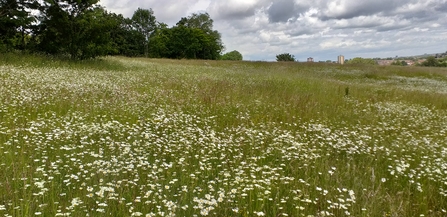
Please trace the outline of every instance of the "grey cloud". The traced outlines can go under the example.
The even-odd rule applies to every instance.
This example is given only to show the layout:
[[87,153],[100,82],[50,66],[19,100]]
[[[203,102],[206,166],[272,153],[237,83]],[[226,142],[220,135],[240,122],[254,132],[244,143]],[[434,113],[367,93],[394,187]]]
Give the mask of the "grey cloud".
[[396,24],[398,25],[387,25],[379,26],[375,29],[379,32],[383,32],[395,30],[402,30],[409,29],[408,25],[400,24]]
[[313,34],[316,32],[311,30],[313,29],[307,28],[303,28],[297,27],[299,28],[294,28],[291,30],[284,32],[288,35],[293,36],[297,36]]
[[436,5],[435,7],[434,7],[436,11],[442,12],[446,12],[447,14],[447,1],[444,1],[443,4]]
[[274,1],[267,11],[270,22],[275,22],[273,23],[280,22],[287,22],[289,18],[292,18],[295,14],[296,16],[295,5],[294,0],[281,0],[277,1]]
[[211,2],[207,9],[207,11],[217,19],[228,20],[238,20],[254,16],[256,12],[260,10],[268,4],[267,0],[248,1],[232,0],[228,0],[226,1],[215,1]]
[[342,20],[338,20],[331,26],[335,29],[347,30],[352,29],[365,29],[374,30],[378,32],[397,30],[408,27],[408,26],[412,25],[411,21],[397,16],[390,17],[373,15],[375,16],[365,16]]
[[323,20],[334,19],[348,19],[361,16],[367,16],[386,12],[394,10],[397,6],[401,4],[400,1],[379,0],[371,1],[366,1],[349,0],[345,1],[342,1],[346,4],[340,4],[339,1],[334,1],[330,2],[325,6],[327,7],[323,12],[321,17]]
[[116,13],[120,13],[127,17],[131,17],[133,13],[137,8],[141,8],[146,9],[152,8],[156,17],[158,21],[167,23],[171,25],[175,24],[180,18],[188,15],[187,10],[193,5],[200,0],[179,1],[173,0],[165,0],[161,1],[155,0],[147,0],[143,1],[135,0],[137,1],[125,0],[103,0],[99,2],[105,6],[107,10],[111,10]]
[[255,12],[255,8],[249,8],[233,10],[226,10],[225,8],[219,7],[218,9],[210,13],[212,14],[216,14],[216,18],[220,19],[229,20],[237,20],[252,16],[253,16]]
[[429,20],[433,19],[430,12],[421,10],[421,11],[407,12],[399,13],[404,17],[402,18],[411,19],[425,20]]
[[348,22],[340,24],[337,23],[332,26],[333,29],[354,29],[363,28],[370,29],[381,25],[381,23],[377,22],[367,22],[355,21],[352,21]]
[[399,15],[406,19],[411,19],[430,20],[435,19],[436,14],[435,11],[441,11],[439,12],[447,11],[447,0],[434,0],[430,1],[422,0],[384,0],[366,1],[348,0],[342,1],[336,0],[332,0],[325,5],[320,7],[321,10],[319,15],[320,19],[325,21],[333,19],[340,20],[345,19],[349,19],[362,16],[371,16],[375,15],[384,16],[391,16]]

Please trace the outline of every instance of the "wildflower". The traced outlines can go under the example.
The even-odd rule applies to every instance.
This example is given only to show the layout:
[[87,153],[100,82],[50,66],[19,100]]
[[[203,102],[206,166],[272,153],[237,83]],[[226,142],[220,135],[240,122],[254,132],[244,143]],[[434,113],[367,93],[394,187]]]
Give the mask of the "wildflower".
[[257,216],[265,216],[265,213],[261,211],[259,212],[255,212]]

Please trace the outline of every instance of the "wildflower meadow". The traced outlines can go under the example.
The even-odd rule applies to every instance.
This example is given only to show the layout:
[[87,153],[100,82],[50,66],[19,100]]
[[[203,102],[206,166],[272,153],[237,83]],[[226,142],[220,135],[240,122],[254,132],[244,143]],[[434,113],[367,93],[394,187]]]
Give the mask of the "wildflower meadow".
[[318,63],[283,63],[144,59],[115,57],[79,62],[66,61],[35,56],[22,57],[9,54],[0,58],[0,216],[292,216],[447,216],[447,70],[439,68],[345,65]]

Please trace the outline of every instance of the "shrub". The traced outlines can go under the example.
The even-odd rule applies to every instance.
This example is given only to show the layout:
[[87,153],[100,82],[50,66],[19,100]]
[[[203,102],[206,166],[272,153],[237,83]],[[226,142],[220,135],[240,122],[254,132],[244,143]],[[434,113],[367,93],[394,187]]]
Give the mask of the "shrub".
[[276,55],[276,59],[278,62],[281,61],[296,61],[294,56],[288,53],[282,53],[284,54],[280,54]]
[[229,52],[224,54],[221,58],[221,60],[228,60],[239,61],[243,60],[243,57],[241,53],[236,50]]
[[377,62],[375,60],[371,59],[364,58],[358,57],[352,59],[347,63],[352,64],[356,64],[373,65],[377,65]]

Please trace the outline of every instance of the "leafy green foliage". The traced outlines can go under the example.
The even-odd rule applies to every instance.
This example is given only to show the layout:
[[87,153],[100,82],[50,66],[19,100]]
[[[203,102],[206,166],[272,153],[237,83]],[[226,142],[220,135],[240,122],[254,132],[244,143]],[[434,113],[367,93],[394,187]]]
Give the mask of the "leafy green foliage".
[[[193,13],[192,15],[186,18],[185,17],[181,18],[181,19],[173,29],[180,28],[173,32],[183,31],[182,35],[183,34],[190,35],[190,39],[176,37],[177,42],[173,43],[178,43],[182,46],[187,48],[190,51],[185,51],[185,53],[191,53],[186,58],[211,59],[218,59],[224,47],[221,40],[221,36],[219,32],[213,29],[213,21],[210,17],[208,13],[203,13],[199,14]],[[176,57],[184,58],[182,55]],[[186,33],[189,31],[191,33]],[[192,54],[192,52],[196,54]]]
[[170,51],[170,58],[177,58],[198,59],[216,59],[216,56],[213,58],[211,51],[208,46],[212,46],[210,38],[206,34],[203,30],[195,28],[188,28],[183,26],[172,27],[171,32],[170,39],[167,44]]
[[221,60],[228,60],[239,61],[243,60],[243,57],[241,53],[236,50],[229,52],[224,54],[221,58]]
[[417,63],[416,66],[433,67],[447,67],[447,57],[445,58],[440,58],[443,56],[441,56],[437,58],[433,56],[429,56],[421,63]]
[[213,21],[208,14],[194,14],[187,18],[182,18],[175,27],[169,28],[164,24],[160,24],[150,39],[149,47],[150,55],[151,57],[164,58],[173,58],[180,59],[184,58],[189,59],[218,59],[223,48],[219,32],[212,30],[212,25]]
[[349,60],[348,64],[354,64],[371,65],[377,65],[377,62],[373,59],[357,57],[356,58],[352,58],[354,59]]
[[[43,0],[39,1],[29,0],[0,0],[0,51],[29,48],[40,53],[69,57],[73,59],[88,59],[106,55],[141,56],[163,58],[212,59],[219,59],[224,48],[220,33],[213,29],[213,21],[207,13],[192,14],[191,16],[182,18],[174,27],[168,28],[166,24],[157,22],[152,9],[144,9],[138,8],[134,13],[131,19],[125,18],[121,15],[108,12],[97,4],[100,0]],[[37,9],[40,13],[34,13]],[[31,11],[37,16],[32,15]]]
[[156,58],[169,57],[170,52],[167,46],[168,41],[169,42],[171,35],[171,29],[167,28],[167,24],[161,23],[159,23],[156,29],[152,35],[150,39],[149,48],[148,46],[149,53],[151,57]]
[[438,60],[433,56],[428,57],[424,62],[423,61],[421,65],[423,66],[430,67],[437,67],[439,64]]
[[201,29],[209,33],[213,32],[213,21],[210,17],[208,13],[202,13],[198,14],[194,13],[193,14],[186,18],[186,17],[181,18],[181,20],[175,25],[180,26],[184,26],[190,28],[196,28]]
[[144,9],[138,8],[134,13],[131,20],[132,20],[132,25],[135,30],[139,33],[144,36],[143,46],[145,47],[144,53],[147,58],[148,55],[148,47],[149,39],[151,35],[154,31],[156,27],[156,19],[154,15],[154,13],[152,9]]
[[447,58],[442,59],[438,60],[438,66],[441,67],[447,67]]
[[276,55],[276,59],[278,62],[281,61],[296,61],[294,55],[288,54],[290,53],[282,53],[284,54],[280,54]]
[[74,59],[87,59],[108,54],[112,49],[112,41],[110,35],[110,31],[116,24],[109,14],[102,8],[93,6],[97,1],[87,1],[79,5],[75,4],[71,7],[64,6],[54,3],[47,6],[44,11],[44,18],[40,27],[40,34],[41,42],[38,48],[45,53],[63,55],[67,55]]
[[32,22],[34,22],[35,18],[30,12],[31,9],[37,9],[37,2],[29,0],[0,0],[0,50],[19,49],[26,49],[27,35],[32,27]]
[[144,49],[145,40],[144,35],[139,32],[133,28],[132,24],[132,20],[128,18],[124,18],[121,14],[117,15],[117,14],[110,13],[109,18],[113,24],[110,30],[110,35],[112,40],[112,44],[113,50],[108,53],[112,55],[135,56],[140,56],[144,54],[145,48]]

